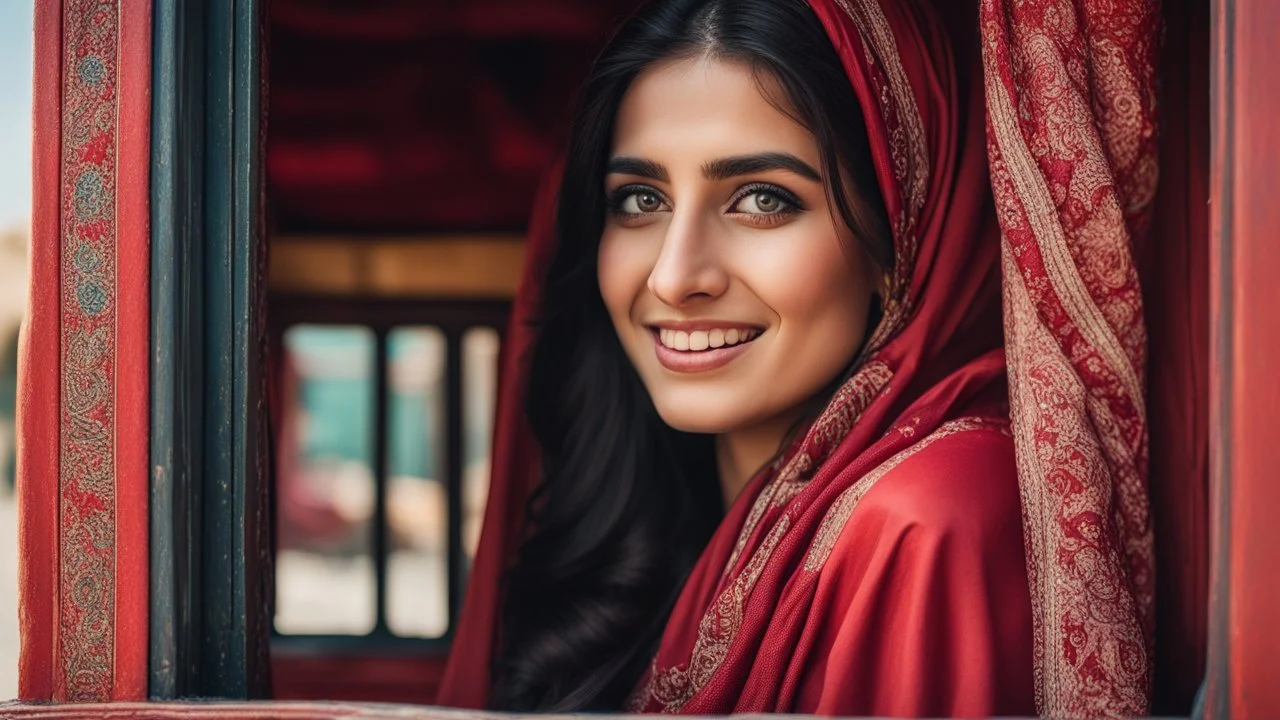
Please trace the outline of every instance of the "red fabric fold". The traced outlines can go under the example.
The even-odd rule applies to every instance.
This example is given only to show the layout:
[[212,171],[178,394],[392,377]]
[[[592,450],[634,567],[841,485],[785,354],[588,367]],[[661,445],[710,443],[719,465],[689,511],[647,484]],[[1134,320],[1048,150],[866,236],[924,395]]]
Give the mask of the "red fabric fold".
[[490,485],[481,534],[452,650],[436,703],[447,706],[480,709],[487,705],[491,667],[502,600],[500,589],[501,575],[516,557],[525,511],[525,504],[536,483],[540,466],[536,444],[529,430],[523,406],[527,377],[526,360],[533,338],[532,327],[540,305],[541,285],[554,248],[554,209],[561,168],[557,164],[540,187],[528,239],[523,276],[500,352],[498,398],[496,410]]

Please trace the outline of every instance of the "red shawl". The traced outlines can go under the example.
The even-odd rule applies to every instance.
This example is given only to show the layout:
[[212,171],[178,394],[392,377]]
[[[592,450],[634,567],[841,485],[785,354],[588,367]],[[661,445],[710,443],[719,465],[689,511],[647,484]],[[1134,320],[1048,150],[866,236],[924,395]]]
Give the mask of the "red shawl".
[[[871,354],[804,435],[739,497],[691,574],[633,702],[634,710],[698,713],[781,711],[847,715],[1140,715],[1148,707],[1152,564],[1145,486],[1144,337],[1131,245],[1154,189],[1153,68],[1154,9],[1145,3],[1077,3],[983,0],[981,53],[964,31],[974,20],[942,0],[933,8],[912,0],[809,0],[839,52],[866,118],[876,170],[895,233],[896,261],[884,320],[870,340]],[[507,346],[491,499],[481,546],[440,703],[477,707],[485,702],[498,601],[496,577],[512,556],[535,451],[522,424],[520,365],[552,236],[546,216],[534,225],[530,265]],[[1003,284],[1005,339],[1001,342],[998,299]]]

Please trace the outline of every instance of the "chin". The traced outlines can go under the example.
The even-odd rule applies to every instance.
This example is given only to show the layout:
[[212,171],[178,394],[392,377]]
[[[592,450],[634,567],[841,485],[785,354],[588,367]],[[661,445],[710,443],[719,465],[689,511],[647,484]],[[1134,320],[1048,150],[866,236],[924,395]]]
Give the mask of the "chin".
[[654,403],[659,415],[667,425],[676,430],[689,433],[706,434],[724,434],[751,423],[751,418],[744,413],[709,410],[698,405],[703,404],[693,398],[683,402],[675,401],[663,403]]

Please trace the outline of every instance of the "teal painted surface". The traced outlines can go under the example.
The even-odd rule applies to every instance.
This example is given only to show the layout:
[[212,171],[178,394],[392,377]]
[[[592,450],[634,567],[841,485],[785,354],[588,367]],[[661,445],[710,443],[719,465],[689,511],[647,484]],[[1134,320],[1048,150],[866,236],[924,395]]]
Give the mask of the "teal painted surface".
[[268,623],[262,587],[270,544],[265,492],[267,453],[262,434],[266,397],[261,382],[264,347],[258,295],[261,273],[259,169],[261,9],[259,0],[154,0],[152,127],[152,449],[150,661],[150,694],[158,698],[192,697],[249,698],[266,693]]
[[443,479],[443,469],[440,464],[443,439],[442,385],[443,349],[444,337],[437,329],[404,329],[393,330],[388,337],[388,362],[394,367],[415,363],[436,365],[435,376],[422,383],[394,383],[395,372],[388,388],[388,431],[389,471],[391,476],[406,476],[439,480]]
[[[371,466],[374,447],[375,378],[374,374],[375,338],[369,329],[341,326],[297,326],[286,332],[285,345],[300,369],[299,403],[307,424],[301,448],[305,461],[352,461]],[[387,446],[389,475],[441,480],[443,473],[441,459],[444,432],[442,370],[443,335],[434,330],[404,328],[391,331],[387,338],[387,357],[392,369],[387,401]],[[416,381],[395,383],[396,369],[418,374]],[[484,429],[478,428],[477,439],[482,441]],[[434,373],[423,365],[439,366]]]
[[355,461],[370,465],[372,458],[372,414],[375,406],[373,367],[375,350],[373,333],[366,329],[334,326],[301,326],[290,329],[285,336],[286,350],[303,369],[298,395],[306,426],[301,450],[306,458]]
[[8,436],[2,444],[10,449],[0,469],[0,479],[10,491],[14,488],[16,476],[15,417],[16,403],[18,334],[14,333],[13,337],[0,351],[0,420],[5,421],[4,430]]

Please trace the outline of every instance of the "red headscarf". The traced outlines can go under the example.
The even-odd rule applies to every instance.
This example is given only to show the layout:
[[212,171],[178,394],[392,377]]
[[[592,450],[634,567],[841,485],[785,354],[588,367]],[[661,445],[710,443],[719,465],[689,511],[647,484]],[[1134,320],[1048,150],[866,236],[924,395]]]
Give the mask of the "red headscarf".
[[[949,1],[932,8],[914,0],[809,0],[842,60],[866,120],[875,167],[894,233],[896,258],[884,320],[869,340],[870,354],[804,435],[743,491],[696,565],[675,607],[653,664],[633,698],[634,710],[694,713],[785,711],[848,715],[1144,714],[1149,693],[1150,543],[1145,501],[1145,428],[1142,417],[1142,330],[1126,218],[1139,217],[1149,176],[1116,183],[1106,162],[1118,154],[1129,168],[1151,169],[1150,102],[1123,94],[1151,77],[1125,70],[1150,58],[1124,44],[1147,40],[1141,12],[1101,26],[1120,30],[1105,43],[1053,44],[1090,26],[1054,6],[1031,18],[1009,0],[985,0],[982,11],[987,118],[975,43],[957,29],[971,26]],[[514,555],[519,522],[536,463],[519,404],[523,382],[520,363],[553,235],[544,216],[531,239],[531,263],[506,348],[492,491],[485,531],[440,703],[476,707],[484,705],[498,608],[497,577]],[[1100,53],[1121,80],[1102,79],[1079,104],[1073,53]],[[1002,349],[998,304],[1002,253],[1007,341]],[[989,178],[984,126],[989,125],[994,182]],[[1088,104],[1118,95],[1131,105]],[[1009,32],[1018,16],[1032,33]]]

